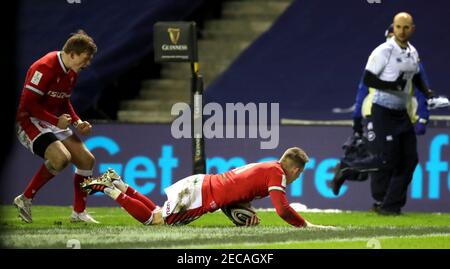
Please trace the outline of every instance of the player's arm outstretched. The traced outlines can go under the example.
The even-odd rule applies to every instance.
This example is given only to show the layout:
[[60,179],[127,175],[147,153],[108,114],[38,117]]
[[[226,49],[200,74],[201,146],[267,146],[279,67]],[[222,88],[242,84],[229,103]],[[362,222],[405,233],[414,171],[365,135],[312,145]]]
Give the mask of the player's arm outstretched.
[[285,193],[279,190],[272,190],[269,194],[271,198],[272,202],[275,207],[277,214],[284,220],[288,223],[294,226],[298,227],[309,228],[332,229],[336,229],[335,227],[329,226],[315,225],[305,220],[290,206],[286,197]]
[[305,227],[306,223],[304,219],[290,206],[284,192],[279,190],[271,190],[269,193],[270,196],[273,204],[278,215],[284,220],[288,223],[294,226],[299,227]]

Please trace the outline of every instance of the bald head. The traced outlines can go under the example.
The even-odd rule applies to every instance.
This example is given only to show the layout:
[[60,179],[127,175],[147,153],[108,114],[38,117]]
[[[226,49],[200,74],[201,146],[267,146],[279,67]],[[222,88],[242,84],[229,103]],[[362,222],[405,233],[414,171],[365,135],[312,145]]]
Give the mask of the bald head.
[[410,38],[414,32],[415,28],[412,16],[406,12],[402,12],[395,15],[393,23],[393,32],[395,37],[395,41],[402,47],[406,47]]
[[403,12],[401,12],[396,15],[395,15],[393,23],[395,24],[396,22],[400,23],[404,23],[412,25],[414,25],[413,18],[409,13]]

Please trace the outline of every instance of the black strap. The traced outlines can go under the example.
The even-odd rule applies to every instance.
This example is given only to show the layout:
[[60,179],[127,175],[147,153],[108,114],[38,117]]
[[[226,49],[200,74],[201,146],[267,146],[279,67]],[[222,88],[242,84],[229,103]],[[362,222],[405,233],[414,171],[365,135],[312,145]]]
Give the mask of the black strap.
[[390,81],[386,81],[379,79],[376,75],[371,72],[367,70],[365,70],[363,81],[366,86],[374,88],[381,90],[403,90],[404,86],[406,82],[403,78],[403,74],[401,74],[397,80],[392,82]]
[[58,140],[54,133],[50,132],[48,132],[39,136],[33,143],[33,153],[45,159],[45,152],[48,146],[52,143]]

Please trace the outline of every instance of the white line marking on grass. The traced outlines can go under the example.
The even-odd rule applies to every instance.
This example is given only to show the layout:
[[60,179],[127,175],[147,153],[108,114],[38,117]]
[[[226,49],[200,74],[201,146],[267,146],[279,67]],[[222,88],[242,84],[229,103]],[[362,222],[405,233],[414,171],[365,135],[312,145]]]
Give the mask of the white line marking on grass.
[[249,246],[247,247],[262,245],[287,245],[297,243],[314,243],[337,242],[346,242],[367,241],[375,238],[379,240],[387,239],[402,238],[414,238],[431,237],[450,236],[450,233],[432,233],[428,234],[419,235],[385,236],[375,236],[365,237],[343,238],[314,239],[298,241],[280,241],[253,243],[234,243],[212,244],[185,245],[174,246],[170,248],[181,248],[179,247],[188,248],[212,248],[219,247],[223,248],[227,246],[231,248],[236,245],[243,246]]
[[[309,208],[305,205],[300,203],[291,203],[290,205],[295,211],[299,212],[318,213],[336,213],[351,212],[349,211],[345,211],[338,209],[325,209]],[[258,208],[257,211],[262,211],[271,212],[275,211],[275,208]]]

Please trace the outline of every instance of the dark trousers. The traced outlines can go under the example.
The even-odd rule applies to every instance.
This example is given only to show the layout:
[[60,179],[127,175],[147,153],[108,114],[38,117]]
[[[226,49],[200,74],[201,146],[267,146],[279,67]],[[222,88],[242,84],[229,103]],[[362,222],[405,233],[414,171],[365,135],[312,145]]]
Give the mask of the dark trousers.
[[373,105],[370,120],[366,123],[365,130],[365,134],[367,138],[369,151],[374,155],[378,157],[380,171],[371,173],[371,187],[372,197],[377,201],[382,203],[381,208],[386,210],[399,212],[402,207],[406,204],[407,196],[407,190],[410,183],[416,166],[418,162],[417,145],[416,137],[413,126],[406,111],[393,110],[374,104]]

